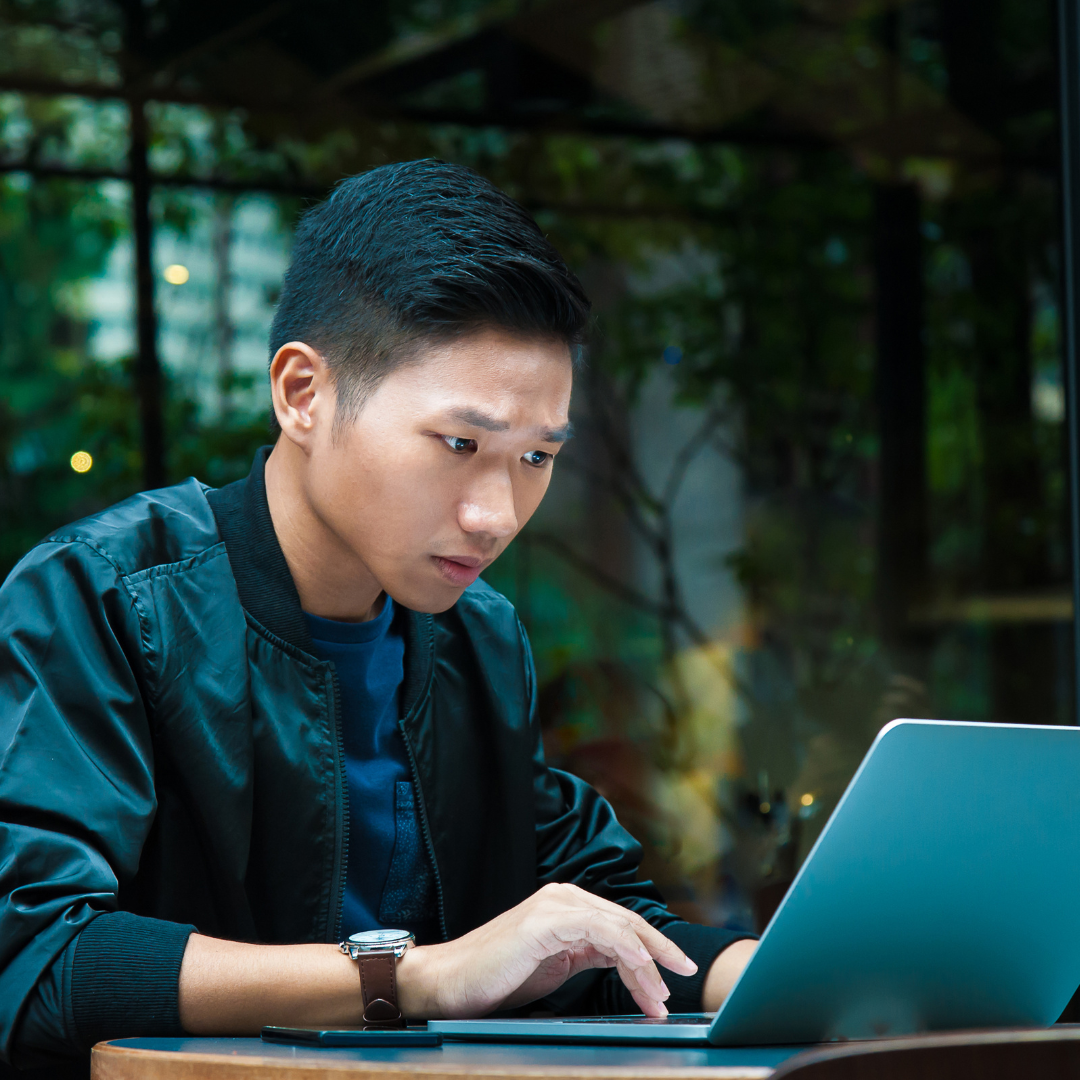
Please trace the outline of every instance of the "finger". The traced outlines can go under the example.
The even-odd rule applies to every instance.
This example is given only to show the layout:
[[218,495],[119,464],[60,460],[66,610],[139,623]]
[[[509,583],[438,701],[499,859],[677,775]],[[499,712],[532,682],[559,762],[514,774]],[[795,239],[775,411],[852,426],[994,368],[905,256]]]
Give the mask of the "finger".
[[623,906],[590,893],[575,886],[570,886],[585,903],[616,918],[627,919],[649,954],[649,959],[654,959],[667,969],[682,975],[691,975],[697,972],[697,965],[673,942],[638,914]]
[[651,1017],[663,1017],[669,1014],[663,999],[666,995],[666,987],[663,997],[659,997],[641,984],[639,977],[641,969],[627,969],[621,963],[618,967],[620,977],[635,1002],[645,1015]]
[[646,929],[639,932],[639,936],[657,963],[676,974],[687,976],[695,974],[698,969],[697,963],[689,957],[673,942],[649,924],[645,923]]
[[584,938],[601,951],[612,954],[629,969],[640,969],[639,979],[650,991],[655,988],[657,997],[663,993],[663,983],[653,961],[652,954],[636,931],[634,923],[628,918],[625,909],[613,915],[602,909],[595,909],[587,916]]
[[646,1017],[661,1018],[668,1016],[668,1011],[664,1002],[657,1001],[640,992],[631,992],[632,998]]
[[664,1001],[670,993],[654,963],[650,960],[646,965],[637,961],[628,963],[620,956],[613,945],[600,942],[593,943],[582,942],[572,947],[571,954],[575,957],[571,961],[572,973],[592,967],[618,967],[624,982],[629,979],[639,991],[646,994],[653,1000]]
[[586,970],[601,968],[611,968],[616,966],[617,962],[616,958],[598,950],[588,943],[584,943],[580,946],[568,950],[570,968],[568,977]]
[[669,997],[669,991],[650,955],[625,918],[611,918],[603,911],[596,911],[590,916],[589,924],[585,929],[585,940],[596,950],[611,956],[616,960],[621,972],[633,973],[632,977],[639,989],[659,1002]]

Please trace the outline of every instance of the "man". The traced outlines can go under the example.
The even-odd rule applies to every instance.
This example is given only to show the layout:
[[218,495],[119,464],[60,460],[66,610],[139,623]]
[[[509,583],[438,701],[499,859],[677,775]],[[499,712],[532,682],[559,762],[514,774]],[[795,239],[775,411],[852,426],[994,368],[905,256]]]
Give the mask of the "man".
[[255,1034],[263,1024],[358,1025],[370,1003],[355,960],[336,946],[342,936],[384,927],[412,932],[418,944],[393,961],[392,1009],[412,1018],[477,1015],[529,1006],[577,1013],[716,1009],[754,948],[741,934],[687,924],[670,915],[652,884],[634,881],[641,851],[592,788],[544,764],[535,717],[535,680],[528,643],[509,603],[477,579],[537,509],[568,428],[573,359],[585,333],[589,304],[576,280],[521,207],[469,170],[421,160],[351,178],[303,219],[271,334],[270,388],[280,435],[244,481],[213,491],[194,480],[139,496],[59,531],[31,550],[0,589],[0,1031],[4,1059],[24,1068],[83,1054],[98,1039],[143,1034]]

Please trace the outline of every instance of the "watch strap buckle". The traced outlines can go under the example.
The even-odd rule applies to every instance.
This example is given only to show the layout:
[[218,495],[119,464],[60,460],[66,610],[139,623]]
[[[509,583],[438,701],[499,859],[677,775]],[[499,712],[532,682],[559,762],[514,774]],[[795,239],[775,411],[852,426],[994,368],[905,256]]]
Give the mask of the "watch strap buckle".
[[405,1023],[397,1000],[396,969],[397,957],[392,950],[361,953],[358,962],[363,1006],[363,1020],[365,1025],[403,1027]]
[[398,1007],[390,1002],[382,998],[376,998],[366,1003],[363,1018],[365,1025],[376,1027],[405,1027],[405,1022]]

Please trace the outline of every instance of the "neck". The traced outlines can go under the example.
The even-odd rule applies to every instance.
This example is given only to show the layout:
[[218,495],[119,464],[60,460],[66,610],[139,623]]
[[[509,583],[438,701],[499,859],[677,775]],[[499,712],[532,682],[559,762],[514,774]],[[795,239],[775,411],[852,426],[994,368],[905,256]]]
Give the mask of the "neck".
[[265,485],[269,511],[276,535],[305,612],[326,618],[352,622],[366,621],[377,616],[382,607],[382,589],[365,565],[327,526],[311,504],[302,481],[307,460],[303,452],[286,438],[280,438],[265,465]]

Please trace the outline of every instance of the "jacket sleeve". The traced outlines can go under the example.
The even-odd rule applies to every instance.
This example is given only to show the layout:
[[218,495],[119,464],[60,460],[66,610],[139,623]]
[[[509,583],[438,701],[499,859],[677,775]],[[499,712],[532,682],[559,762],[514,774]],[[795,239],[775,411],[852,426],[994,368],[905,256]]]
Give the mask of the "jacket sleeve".
[[95,545],[77,541],[41,543],[16,567],[0,590],[0,1058],[7,1062],[20,1055],[19,1026],[29,1013],[33,1030],[51,1029],[54,1049],[73,1054],[84,1053],[95,1040],[117,1034],[169,1034],[178,1029],[177,1002],[179,964],[190,928],[117,912],[119,888],[134,875],[156,808],[151,737],[140,674],[142,633],[139,616],[119,569]]
[[[580,778],[546,765],[535,715],[536,701],[535,675],[529,642],[524,641],[533,726],[537,734],[534,758],[534,784],[536,800],[538,879],[541,885],[554,881],[570,882],[635,911],[672,940],[699,966],[696,975],[685,977],[666,971],[662,974],[672,994],[667,1003],[670,1012],[696,1012],[702,1010],[702,988],[711,963],[727,945],[752,935],[737,931],[688,923],[669,912],[655,884],[637,879],[643,848],[619,823],[610,804]],[[548,998],[546,1003],[558,1013],[609,1015],[640,1012],[614,970],[581,973]]]

